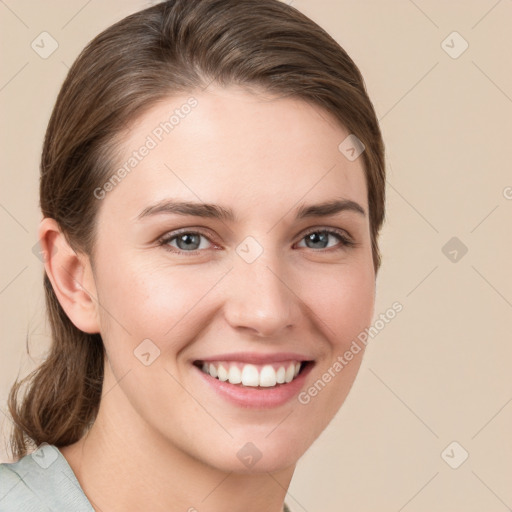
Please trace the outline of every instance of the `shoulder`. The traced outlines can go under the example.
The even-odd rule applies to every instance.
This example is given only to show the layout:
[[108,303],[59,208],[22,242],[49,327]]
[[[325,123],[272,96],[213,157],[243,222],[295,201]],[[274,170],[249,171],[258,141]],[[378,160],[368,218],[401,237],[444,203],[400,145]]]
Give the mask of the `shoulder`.
[[36,480],[40,480],[37,469],[33,464],[31,455],[26,455],[16,462],[0,464],[0,512],[7,512],[21,510],[31,512],[47,510],[37,497],[37,488],[43,483]]
[[82,490],[71,468],[64,457],[56,446],[43,443],[32,453],[24,456],[16,462],[0,464],[0,512],[16,512],[21,510],[25,512],[47,512],[51,510],[72,510],[78,512],[95,512]]

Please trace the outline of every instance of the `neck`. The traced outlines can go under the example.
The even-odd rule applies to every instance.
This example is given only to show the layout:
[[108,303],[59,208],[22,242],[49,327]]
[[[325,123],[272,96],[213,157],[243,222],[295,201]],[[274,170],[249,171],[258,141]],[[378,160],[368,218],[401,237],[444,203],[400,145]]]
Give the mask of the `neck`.
[[88,433],[79,441],[60,450],[70,465],[93,508],[98,512],[129,512],[143,510],[158,512],[262,512],[282,512],[284,499],[296,465],[274,472],[241,472],[237,469],[223,470],[198,459],[177,446],[150,427],[129,404],[119,385],[106,373],[103,389],[107,390],[108,396],[102,398],[97,418]]

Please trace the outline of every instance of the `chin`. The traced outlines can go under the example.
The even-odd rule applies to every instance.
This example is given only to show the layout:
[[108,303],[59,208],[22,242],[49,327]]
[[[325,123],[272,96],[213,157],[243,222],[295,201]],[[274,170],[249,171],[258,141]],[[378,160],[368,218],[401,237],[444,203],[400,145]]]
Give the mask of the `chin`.
[[[252,441],[230,441],[228,446],[219,447],[219,451],[211,455],[206,463],[225,472],[233,472],[239,474],[253,474],[278,472],[294,466],[309,446],[304,442],[292,441],[293,436],[281,436],[281,439],[263,439]],[[246,439],[251,439],[248,435]]]

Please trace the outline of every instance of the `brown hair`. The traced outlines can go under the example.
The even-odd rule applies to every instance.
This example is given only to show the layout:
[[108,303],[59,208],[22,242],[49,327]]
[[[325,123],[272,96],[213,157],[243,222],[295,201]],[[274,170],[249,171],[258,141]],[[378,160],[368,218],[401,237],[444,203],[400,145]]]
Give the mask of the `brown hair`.
[[[294,8],[278,0],[170,0],[133,14],[112,25],[92,40],[74,62],[61,88],[47,128],[41,159],[40,203],[43,216],[55,219],[73,249],[92,256],[95,222],[100,204],[93,192],[113,174],[117,135],[137,117],[157,102],[175,93],[184,93],[205,87],[213,81],[222,86],[234,84],[302,99],[328,111],[366,146],[362,155],[367,186],[373,259],[376,274],[381,262],[377,240],[385,216],[385,175],[384,146],[378,122],[359,69],[339,44],[318,25]],[[86,334],[74,326],[60,305],[46,273],[44,286],[52,339],[49,352],[44,362],[20,382],[16,381],[9,394],[8,405],[14,424],[9,446],[15,458],[28,454],[29,445],[37,446],[43,442],[60,446],[72,444],[81,438],[96,418],[100,402],[103,376],[104,352],[100,334]],[[28,388],[22,399],[18,399],[18,391],[25,382]]]

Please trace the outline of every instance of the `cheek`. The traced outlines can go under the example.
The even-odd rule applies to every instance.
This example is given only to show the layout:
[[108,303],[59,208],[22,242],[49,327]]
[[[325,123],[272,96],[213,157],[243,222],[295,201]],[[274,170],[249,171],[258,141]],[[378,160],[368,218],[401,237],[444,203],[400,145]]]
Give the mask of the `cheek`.
[[98,295],[101,300],[102,327],[116,339],[130,337],[135,346],[145,338],[153,339],[163,349],[170,348],[163,345],[170,339],[179,339],[186,334],[185,328],[194,314],[196,306],[207,303],[207,294],[215,288],[229,268],[219,266],[191,265],[164,262],[155,263],[154,259],[150,262],[140,258],[127,258],[118,258],[115,265],[111,264],[98,272]]
[[317,430],[312,433],[313,439],[335,415],[345,400],[357,376],[366,347],[357,337],[371,324],[374,310],[375,288],[375,279],[372,263],[367,264],[340,266],[337,271],[319,276],[303,290],[308,299],[308,303],[318,319],[317,325],[322,332],[326,341],[324,355],[315,372],[315,377],[299,396],[299,407],[317,419]]
[[327,272],[318,273],[312,278],[303,282],[303,289],[304,299],[319,320],[318,324],[325,336],[331,343],[333,349],[340,350],[348,344],[371,323],[374,309],[375,289],[375,278],[372,265],[361,264],[357,265],[346,265],[338,266],[335,271],[331,270]]

